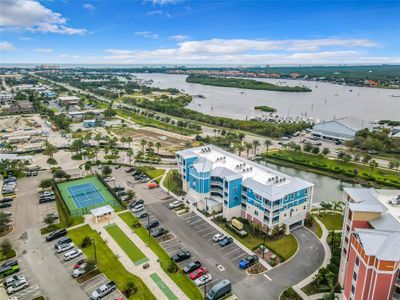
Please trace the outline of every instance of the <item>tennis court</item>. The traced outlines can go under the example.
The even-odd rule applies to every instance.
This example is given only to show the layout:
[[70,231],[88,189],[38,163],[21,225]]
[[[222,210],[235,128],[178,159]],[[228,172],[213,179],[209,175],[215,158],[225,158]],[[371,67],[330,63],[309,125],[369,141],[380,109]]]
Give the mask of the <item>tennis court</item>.
[[57,185],[64,201],[69,211],[72,216],[78,216],[90,213],[90,209],[91,209],[106,205],[110,205],[115,208],[119,208],[120,204],[119,203],[107,188],[96,176],[92,176],[84,178],[60,183]]

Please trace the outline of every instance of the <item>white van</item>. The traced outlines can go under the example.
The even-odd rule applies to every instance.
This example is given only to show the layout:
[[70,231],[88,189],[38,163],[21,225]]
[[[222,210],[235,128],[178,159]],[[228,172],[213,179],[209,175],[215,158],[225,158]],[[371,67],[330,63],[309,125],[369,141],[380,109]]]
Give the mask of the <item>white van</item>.
[[81,255],[82,255],[82,250],[78,249],[74,249],[74,250],[69,251],[64,254],[64,261],[68,261]]

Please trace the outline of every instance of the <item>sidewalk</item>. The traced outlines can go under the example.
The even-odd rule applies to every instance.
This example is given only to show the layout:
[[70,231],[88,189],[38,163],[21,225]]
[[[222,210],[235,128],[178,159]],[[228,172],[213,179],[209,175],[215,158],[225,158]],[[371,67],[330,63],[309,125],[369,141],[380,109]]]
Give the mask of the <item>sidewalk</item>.
[[104,227],[107,223],[101,223],[97,224],[92,222],[90,218],[85,219],[86,223],[90,225],[95,230],[100,233],[100,235],[120,261],[129,272],[141,278],[146,285],[152,292],[157,299],[170,299],[157,284],[154,280],[154,274],[157,274],[162,281],[178,299],[188,299],[186,295],[182,291],[163,270],[158,262],[158,257],[146,245],[128,226],[117,214],[114,220],[114,222],[132,241],[146,256],[149,260],[149,266],[147,269],[143,269],[142,265],[136,266],[128,256],[110,235]]

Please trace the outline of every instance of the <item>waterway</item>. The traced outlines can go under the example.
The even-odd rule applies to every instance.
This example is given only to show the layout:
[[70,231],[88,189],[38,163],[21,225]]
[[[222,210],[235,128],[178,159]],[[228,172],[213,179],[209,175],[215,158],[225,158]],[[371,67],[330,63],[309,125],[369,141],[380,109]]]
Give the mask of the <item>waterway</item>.
[[344,86],[336,84],[308,81],[279,79],[256,79],[262,81],[291,86],[305,86],[310,88],[313,92],[301,92],[297,93],[242,89],[210,86],[188,83],[184,80],[188,76],[184,75],[149,73],[134,74],[139,78],[146,80],[153,80],[152,86],[163,88],[175,88],[182,90],[191,95],[202,95],[207,98],[194,97],[188,108],[210,115],[229,117],[239,119],[245,119],[251,116],[260,115],[264,113],[254,110],[255,106],[265,105],[275,108],[279,115],[300,116],[305,116],[320,120],[328,120],[340,118],[351,117],[351,122],[354,127],[366,127],[370,121],[383,119],[400,120],[400,97],[390,97],[394,95],[400,95],[400,90],[382,89],[373,88]]
[[259,163],[273,169],[288,175],[298,177],[310,182],[314,184],[314,188],[313,203],[326,202],[339,201],[343,199],[343,187],[352,187],[353,185],[349,183],[342,182],[336,179],[330,177],[288,167],[280,166],[273,163],[263,161],[259,161]]

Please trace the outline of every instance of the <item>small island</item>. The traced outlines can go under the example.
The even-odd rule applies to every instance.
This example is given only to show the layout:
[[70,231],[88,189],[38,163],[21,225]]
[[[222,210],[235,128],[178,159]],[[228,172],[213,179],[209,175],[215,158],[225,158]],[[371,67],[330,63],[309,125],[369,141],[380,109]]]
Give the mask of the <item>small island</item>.
[[309,92],[312,90],[306,87],[294,86],[295,87],[287,86],[282,86],[260,81],[250,79],[236,78],[215,77],[211,76],[197,75],[190,75],[186,78],[186,82],[191,83],[196,83],[204,85],[239,88],[247,89],[260,90],[280,91],[287,92]]
[[268,106],[255,106],[254,109],[257,110],[263,111],[266,112],[276,112],[276,109]]

